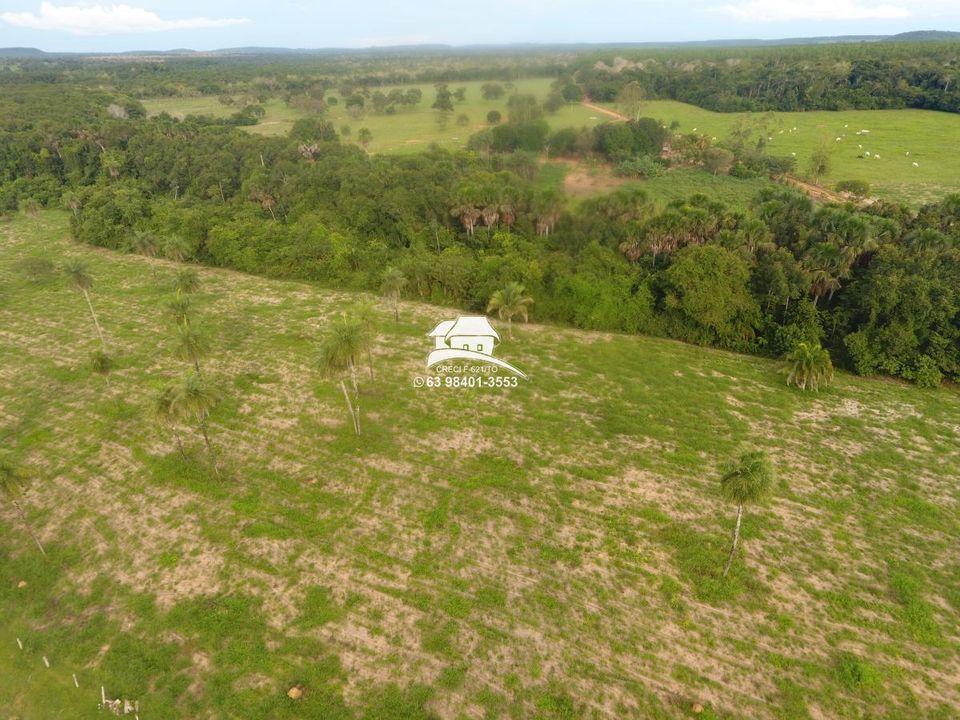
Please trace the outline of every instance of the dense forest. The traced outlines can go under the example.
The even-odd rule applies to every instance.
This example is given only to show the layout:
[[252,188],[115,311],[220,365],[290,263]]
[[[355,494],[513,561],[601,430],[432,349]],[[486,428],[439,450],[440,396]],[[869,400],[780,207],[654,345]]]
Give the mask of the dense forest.
[[[824,344],[838,364],[861,374],[886,373],[936,387],[943,379],[960,380],[960,194],[916,209],[893,204],[817,206],[807,197],[787,188],[764,190],[746,212],[699,195],[661,207],[640,190],[625,190],[570,205],[561,194],[538,183],[539,163],[525,140],[534,131],[542,147],[546,132],[529,100],[516,99],[512,118],[473,141],[473,150],[450,152],[435,147],[412,157],[369,156],[359,147],[342,145],[322,114],[300,120],[286,139],[244,134],[231,119],[146,117],[135,87],[146,87],[144,73],[166,74],[161,65],[119,64],[112,87],[82,88],[88,68],[51,70],[40,66],[2,73],[3,142],[0,146],[0,210],[33,212],[44,206],[69,210],[76,239],[98,246],[157,254],[280,277],[309,279],[333,287],[377,290],[388,267],[403,271],[408,296],[483,312],[491,296],[508,281],[520,282],[534,300],[533,317],[593,329],[654,334],[746,352],[780,357],[802,341]],[[615,73],[584,60],[572,75],[557,74],[557,93],[573,84],[591,96],[628,78],[667,95],[688,88],[730,88],[729,95],[765,107],[788,101],[804,108],[874,97],[880,105],[904,103],[904,83],[884,71],[869,47],[750,51],[742,63],[715,63],[710,51],[690,70],[643,62]],[[584,142],[586,151],[628,162],[657,162],[666,139],[705,165],[717,156],[745,172],[763,172],[783,160],[767,157],[745,132],[720,150],[642,118],[629,123],[599,125]],[[771,87],[763,73],[802,80],[837,53],[850,55],[846,78],[865,62],[875,68],[873,91],[845,84],[850,93],[794,93]],[[958,101],[951,74],[957,45],[902,46],[904,73],[939,67],[937,78],[922,81],[948,105]],[[171,63],[181,79],[223,71],[220,64],[204,61],[196,65]],[[238,75],[224,82],[264,82]],[[51,83],[37,83],[42,72],[51,72]],[[735,78],[752,78],[756,92]],[[778,58],[796,52],[785,68]]]

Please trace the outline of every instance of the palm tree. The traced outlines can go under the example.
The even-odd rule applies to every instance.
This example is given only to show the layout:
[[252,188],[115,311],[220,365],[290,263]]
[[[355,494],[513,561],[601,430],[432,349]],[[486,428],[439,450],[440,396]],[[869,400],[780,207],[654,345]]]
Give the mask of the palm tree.
[[143,256],[151,260],[150,266],[154,280],[156,280],[156,263],[154,262],[161,250],[161,246],[156,236],[150,230],[145,231],[136,231],[132,238],[130,238],[128,245],[130,250]]
[[65,264],[64,269],[67,276],[75,288],[82,293],[86,301],[96,329],[101,345],[101,349],[106,353],[106,345],[103,333],[91,301],[89,293],[93,286],[93,279],[84,263],[78,260],[71,260]]
[[737,513],[730,554],[723,572],[723,577],[727,576],[733,561],[738,546],[744,505],[759,502],[771,491],[774,477],[774,471],[769,458],[765,452],[753,451],[741,456],[738,463],[730,467],[721,478],[721,493],[725,499],[737,504]]
[[390,301],[395,313],[395,323],[399,324],[399,304],[402,293],[407,284],[407,279],[401,270],[393,267],[390,267],[385,271],[381,285],[381,292],[384,297]]
[[188,326],[190,322],[193,302],[190,297],[182,295],[178,292],[173,299],[167,303],[167,310],[177,326]]
[[91,358],[91,367],[94,372],[102,376],[105,380],[108,387],[110,387],[110,382],[109,373],[113,370],[114,364],[113,359],[105,352],[101,349],[94,352]]
[[181,436],[177,428],[177,417],[175,413],[174,402],[174,387],[169,385],[162,388],[154,400],[152,412],[154,418],[160,426],[170,429],[175,439],[181,457],[186,458]]
[[512,329],[512,320],[514,316],[520,316],[525,323],[528,319],[528,306],[534,302],[532,298],[526,295],[524,286],[518,282],[510,281],[505,284],[503,288],[493,293],[487,306],[486,313],[497,311],[499,318],[507,321],[509,336],[513,340]]
[[785,355],[786,365],[784,369],[787,385],[794,385],[804,390],[818,391],[821,385],[826,386],[833,380],[834,371],[829,352],[818,344],[811,344],[801,341],[793,350]]
[[203,329],[187,322],[182,322],[177,325],[177,342],[174,353],[181,359],[192,363],[197,376],[201,375],[200,360],[208,354],[211,345],[209,337]]
[[42,554],[46,556],[45,550],[39,539],[32,530],[25,514],[19,502],[23,487],[26,481],[26,475],[22,470],[7,460],[0,458],[0,494],[12,504],[18,513],[24,526]]
[[344,396],[355,432],[360,435],[360,411],[359,404],[354,405],[351,398],[345,382],[346,373],[354,374],[353,348],[349,337],[346,333],[331,331],[322,343],[320,349],[319,368],[325,376],[335,378]]
[[174,288],[178,295],[182,294],[187,295],[192,294],[198,291],[200,287],[200,278],[196,271],[190,268],[186,268],[178,271],[174,281]]
[[183,377],[179,383],[173,386],[169,400],[171,415],[182,420],[196,422],[202,434],[205,444],[213,462],[215,472],[219,476],[215,456],[209,436],[207,422],[210,414],[219,402],[220,396],[219,390],[194,371]]
[[162,253],[165,258],[177,262],[184,262],[191,254],[191,247],[189,243],[181,237],[177,235],[171,235],[164,240],[162,246]]

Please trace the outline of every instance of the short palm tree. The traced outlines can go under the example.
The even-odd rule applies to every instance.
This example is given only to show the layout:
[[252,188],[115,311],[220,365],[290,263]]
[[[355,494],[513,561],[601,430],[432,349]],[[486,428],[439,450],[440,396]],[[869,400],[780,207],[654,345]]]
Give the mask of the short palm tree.
[[209,353],[211,345],[209,337],[203,329],[194,324],[187,322],[182,322],[177,325],[177,334],[175,352],[178,358],[192,363],[197,376],[201,376],[200,360]]
[[46,555],[45,549],[39,539],[34,533],[19,502],[26,479],[26,474],[17,466],[5,459],[0,458],[0,495],[12,504],[19,515],[24,526],[42,554]]
[[401,295],[407,284],[407,279],[401,270],[391,267],[385,271],[381,285],[381,293],[391,304],[394,310],[395,316],[395,323],[399,324],[399,306]]
[[186,268],[178,271],[174,281],[174,288],[177,294],[182,295],[189,295],[198,291],[200,287],[200,278],[196,271],[190,268]]
[[91,358],[91,367],[94,372],[104,378],[108,387],[110,386],[110,374],[114,367],[114,361],[103,349],[94,351]]
[[803,390],[819,391],[820,387],[829,385],[833,378],[834,371],[829,352],[818,344],[800,342],[794,349],[785,355],[786,365],[784,369],[787,385],[794,385]]
[[83,294],[87,304],[97,332],[101,345],[101,349],[106,353],[106,345],[103,333],[96,314],[93,307],[90,295],[94,282],[86,266],[82,261],[76,260],[71,260],[66,263],[64,267],[64,271],[72,285]]
[[507,321],[509,335],[512,340],[512,317],[519,316],[525,323],[528,319],[528,306],[533,303],[533,299],[525,294],[525,289],[523,285],[517,282],[512,281],[506,283],[503,288],[498,290],[491,296],[486,312],[488,313],[496,311],[500,319]]
[[172,416],[181,420],[196,422],[212,460],[215,472],[219,475],[214,452],[208,433],[208,417],[220,400],[220,393],[218,389],[203,379],[198,373],[194,372],[186,375],[172,388],[169,400],[169,410]]
[[739,542],[743,509],[746,504],[757,503],[769,494],[772,488],[774,473],[773,467],[767,454],[760,451],[753,451],[742,455],[737,463],[729,468],[721,478],[721,493],[726,500],[737,504],[737,514],[731,550],[722,576],[726,577],[731,567]]

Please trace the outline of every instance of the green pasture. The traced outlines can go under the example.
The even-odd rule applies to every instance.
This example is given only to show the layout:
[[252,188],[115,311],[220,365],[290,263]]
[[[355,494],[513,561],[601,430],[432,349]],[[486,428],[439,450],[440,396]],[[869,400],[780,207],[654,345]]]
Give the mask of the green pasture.
[[[178,424],[186,455],[150,412],[158,389],[189,369],[174,353],[169,309],[176,264],[77,245],[68,239],[67,214],[53,211],[0,224],[0,436],[3,458],[30,473],[21,505],[49,554],[42,558],[9,502],[0,503],[0,707],[5,717],[33,720],[101,718],[99,694],[139,700],[141,718],[507,719],[634,718],[701,718],[955,718],[960,704],[960,442],[960,398],[955,389],[926,390],[886,380],[839,375],[833,387],[815,395],[787,388],[775,362],[653,338],[582,332],[532,323],[515,327],[496,352],[530,376],[515,388],[420,388],[433,325],[458,311],[405,300],[398,324],[383,304],[375,310],[376,343],[359,376],[362,435],[353,434],[339,387],[317,371],[318,344],[330,321],[362,296],[201,266],[193,313],[212,341],[201,370],[222,392],[208,429],[220,471],[217,477],[196,426]],[[736,510],[720,498],[718,478],[725,463],[751,447],[768,451],[779,475],[770,501],[746,510],[741,551],[728,578],[721,577]],[[84,261],[95,281],[90,297],[117,365],[108,381],[89,366],[98,342],[86,303],[57,269],[71,258]]]
[[[769,115],[767,153],[784,156],[796,154],[799,175],[808,176],[810,156],[815,148],[825,144],[830,154],[830,172],[820,181],[828,186],[843,180],[861,180],[869,182],[877,196],[916,203],[935,200],[950,192],[960,192],[960,155],[955,151],[960,142],[960,115],[920,110],[872,110],[866,111],[809,112],[752,114],[755,121]],[[651,101],[644,104],[641,114],[661,120],[669,126],[674,120],[679,123],[678,132],[696,132],[723,140],[743,115],[711,112],[687,104],[670,101]]]

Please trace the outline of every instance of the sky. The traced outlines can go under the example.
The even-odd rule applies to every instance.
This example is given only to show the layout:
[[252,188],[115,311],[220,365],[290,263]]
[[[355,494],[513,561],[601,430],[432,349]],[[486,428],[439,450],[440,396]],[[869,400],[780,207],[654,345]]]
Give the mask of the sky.
[[478,3],[449,0],[367,0],[362,2],[287,0],[256,2],[245,0],[129,0],[117,3],[82,0],[0,0],[0,46],[35,47],[52,52],[190,49],[201,50],[255,45],[300,48],[345,48],[432,43],[458,45],[476,44],[676,41],[745,38],[776,38],[860,34],[889,34],[918,29],[960,30],[960,0],[484,0]]

